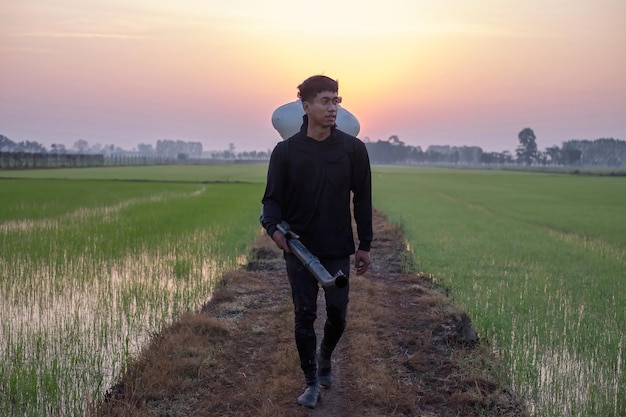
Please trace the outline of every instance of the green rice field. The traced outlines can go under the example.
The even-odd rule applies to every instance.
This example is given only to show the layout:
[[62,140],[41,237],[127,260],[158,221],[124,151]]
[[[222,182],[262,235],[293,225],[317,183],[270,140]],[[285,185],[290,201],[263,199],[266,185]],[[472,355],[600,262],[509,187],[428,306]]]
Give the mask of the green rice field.
[[505,375],[511,378],[512,388],[525,399],[535,416],[626,416],[625,332],[626,302],[626,178],[617,178],[474,170],[435,170],[408,168],[378,168],[374,174],[375,205],[402,226],[417,269],[434,274],[458,305],[470,314],[481,337],[488,341],[501,359]]
[[[0,395],[0,416],[81,416],[88,404],[101,396],[147,339],[183,311],[196,309],[208,299],[220,273],[244,262],[248,244],[261,232],[258,219],[267,165],[174,166],[13,171],[0,171]],[[501,361],[503,375],[536,416],[626,416],[624,329],[626,316],[626,178],[524,172],[434,169],[399,167],[373,167],[374,205],[402,227],[413,261],[406,267],[433,274],[459,306],[468,312],[482,340],[490,344]]]
[[[258,220],[263,183],[231,183],[216,170],[164,169],[159,170],[146,169],[72,170],[21,172],[26,179],[0,179],[0,355],[0,416],[81,416],[90,404],[102,396],[145,342],[181,312],[196,309],[208,300],[219,274],[245,261],[247,245],[261,232]],[[44,173],[64,179],[34,179]],[[139,180],[118,181],[112,178]]]

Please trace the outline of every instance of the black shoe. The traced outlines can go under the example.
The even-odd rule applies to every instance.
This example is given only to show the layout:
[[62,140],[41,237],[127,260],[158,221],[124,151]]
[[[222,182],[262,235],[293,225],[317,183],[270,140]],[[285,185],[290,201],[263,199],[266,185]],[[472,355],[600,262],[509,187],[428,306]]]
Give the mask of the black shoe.
[[307,387],[307,388],[303,394],[299,396],[297,400],[299,404],[303,406],[311,409],[316,407],[318,401],[321,397],[320,389],[317,384],[313,385]]
[[318,349],[316,353],[318,371],[317,372],[318,379],[320,387],[326,388],[330,388],[332,383],[332,366],[330,358],[324,359],[320,349]]

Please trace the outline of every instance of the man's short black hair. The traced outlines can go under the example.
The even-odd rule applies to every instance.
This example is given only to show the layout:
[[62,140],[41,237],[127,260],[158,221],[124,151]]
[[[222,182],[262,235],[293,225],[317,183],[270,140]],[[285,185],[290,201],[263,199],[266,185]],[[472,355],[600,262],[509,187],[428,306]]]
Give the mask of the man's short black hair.
[[319,94],[324,91],[328,91],[336,93],[338,92],[338,82],[324,75],[316,75],[308,78],[298,86],[300,100],[310,102]]

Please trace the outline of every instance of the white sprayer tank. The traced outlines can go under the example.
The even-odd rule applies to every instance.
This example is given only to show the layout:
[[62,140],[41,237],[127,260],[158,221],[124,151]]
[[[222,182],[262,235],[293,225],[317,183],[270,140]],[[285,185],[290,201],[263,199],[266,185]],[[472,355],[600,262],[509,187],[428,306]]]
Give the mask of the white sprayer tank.
[[[277,108],[273,113],[271,119],[273,127],[278,131],[283,140],[288,138],[299,132],[302,124],[302,118],[305,113],[300,100],[298,100],[285,104]],[[339,105],[338,109],[336,121],[337,128],[342,131],[356,137],[360,130],[360,125],[356,117],[344,108]]]

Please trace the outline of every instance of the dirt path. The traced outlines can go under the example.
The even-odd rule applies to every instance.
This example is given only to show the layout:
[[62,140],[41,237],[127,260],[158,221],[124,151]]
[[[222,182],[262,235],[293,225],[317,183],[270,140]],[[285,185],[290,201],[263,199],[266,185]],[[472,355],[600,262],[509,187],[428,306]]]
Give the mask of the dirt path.
[[[403,237],[399,229],[387,223],[382,215],[375,213],[376,238],[372,246],[373,266],[365,276],[351,275],[351,294],[347,329],[333,357],[334,381],[332,389],[323,391],[323,397],[315,410],[304,409],[295,402],[304,387],[293,338],[293,315],[288,282],[281,256],[267,236],[260,237],[254,246],[252,258],[246,269],[226,273],[212,300],[200,312],[186,314],[154,338],[93,414],[100,416],[261,416],[273,417],[324,416],[425,416],[527,416],[520,401],[499,382],[494,359],[487,348],[478,343],[469,318],[455,307],[424,274],[408,274],[401,272],[405,257]],[[320,334],[324,319],[323,297],[320,291],[320,312],[316,325]]]

